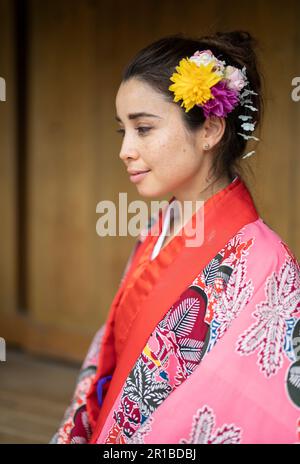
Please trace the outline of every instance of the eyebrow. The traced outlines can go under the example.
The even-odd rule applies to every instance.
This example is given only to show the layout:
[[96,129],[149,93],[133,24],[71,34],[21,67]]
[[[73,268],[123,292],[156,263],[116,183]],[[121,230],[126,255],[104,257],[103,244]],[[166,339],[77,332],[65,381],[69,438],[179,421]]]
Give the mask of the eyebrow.
[[[128,114],[128,118],[131,120],[133,120],[142,117],[152,117],[162,119],[160,116],[145,112],[138,112],[136,113],[132,113]],[[116,115],[115,118],[118,122],[122,122],[118,115]]]

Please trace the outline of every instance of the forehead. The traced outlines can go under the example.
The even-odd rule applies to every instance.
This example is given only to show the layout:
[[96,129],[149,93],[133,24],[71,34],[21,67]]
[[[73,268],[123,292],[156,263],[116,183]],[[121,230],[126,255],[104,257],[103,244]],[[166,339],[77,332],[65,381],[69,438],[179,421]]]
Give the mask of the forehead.
[[127,113],[142,112],[161,114],[168,110],[170,103],[166,101],[163,95],[156,91],[148,84],[137,79],[133,78],[128,81],[121,83],[116,96],[116,105],[117,113],[122,119]]

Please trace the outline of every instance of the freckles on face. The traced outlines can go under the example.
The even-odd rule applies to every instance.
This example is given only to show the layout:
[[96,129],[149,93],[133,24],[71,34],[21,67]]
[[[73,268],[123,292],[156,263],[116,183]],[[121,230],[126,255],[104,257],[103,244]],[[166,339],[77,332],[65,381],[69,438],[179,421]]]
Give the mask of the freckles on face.
[[[196,153],[193,136],[187,133],[182,120],[181,108],[172,102],[167,101],[164,97],[145,83],[134,79],[121,84],[116,100],[116,109],[125,131],[121,152],[123,154],[122,158],[126,165],[130,165],[134,168],[146,167],[150,169],[150,173],[135,185],[142,196],[155,197],[176,191],[177,187],[187,182],[199,170],[200,162],[199,154]],[[130,119],[127,115],[141,112],[156,114],[158,118],[150,118]],[[137,130],[139,126],[150,126],[151,130],[145,135],[139,135]]]
[[171,191],[194,175],[200,167],[201,161],[198,153],[196,152],[195,147],[182,125],[182,121],[175,112],[175,114],[171,114],[167,125],[162,130],[159,135],[157,145],[152,152],[153,175],[165,185]]

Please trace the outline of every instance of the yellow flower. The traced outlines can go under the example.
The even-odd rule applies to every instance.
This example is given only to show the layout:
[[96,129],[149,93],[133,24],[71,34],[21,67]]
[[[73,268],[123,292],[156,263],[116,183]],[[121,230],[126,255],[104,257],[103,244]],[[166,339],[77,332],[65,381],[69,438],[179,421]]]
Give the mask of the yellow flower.
[[187,58],[183,58],[175,69],[179,72],[174,72],[170,80],[175,83],[169,87],[169,90],[173,91],[175,95],[174,101],[176,102],[182,99],[181,107],[185,106],[187,113],[196,103],[201,105],[213,97],[210,88],[223,78],[212,70],[215,64],[214,61],[206,65],[201,64],[199,65]]

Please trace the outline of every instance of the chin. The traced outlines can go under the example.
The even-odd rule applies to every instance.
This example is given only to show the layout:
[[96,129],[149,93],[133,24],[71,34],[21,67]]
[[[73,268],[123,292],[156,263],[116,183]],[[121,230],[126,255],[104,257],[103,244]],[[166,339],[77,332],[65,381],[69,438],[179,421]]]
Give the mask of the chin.
[[162,195],[159,193],[150,192],[138,191],[139,195],[144,198],[147,199],[156,199],[161,197]]
[[151,199],[157,199],[161,198],[161,197],[169,194],[169,191],[166,191],[166,189],[157,189],[149,187],[144,187],[141,185],[142,186],[137,186],[137,189],[140,196],[144,198]]

